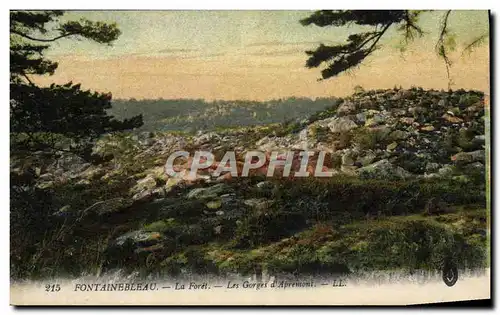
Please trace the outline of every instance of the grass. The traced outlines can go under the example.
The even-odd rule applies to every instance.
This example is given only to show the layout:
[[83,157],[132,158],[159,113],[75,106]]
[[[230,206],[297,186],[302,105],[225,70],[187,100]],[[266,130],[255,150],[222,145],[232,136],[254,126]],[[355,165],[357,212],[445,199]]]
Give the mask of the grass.
[[[75,222],[71,217],[54,220],[48,214],[35,220],[40,231],[29,230],[29,225],[18,222],[16,233],[11,238],[13,277],[24,278],[55,276],[61,274],[76,276],[84,272],[94,273],[100,270],[119,267],[127,269],[172,274],[183,272],[250,273],[257,267],[266,268],[274,272],[310,273],[319,272],[359,272],[389,268],[398,270],[435,269],[447,257],[451,256],[461,263],[461,268],[480,268],[486,260],[486,217],[484,189],[476,184],[440,180],[388,181],[338,177],[323,179],[304,178],[289,180],[274,180],[274,188],[264,191],[254,185],[261,179],[251,178],[236,179],[230,183],[236,199],[265,198],[274,200],[255,211],[238,204],[218,204],[217,209],[211,209],[210,204],[221,200],[187,200],[182,196],[172,196],[154,203],[134,205],[122,211],[101,216],[91,216]],[[44,204],[32,199],[24,201],[29,205],[43,204],[47,206],[69,204],[76,209],[88,206],[98,195],[119,196],[125,182],[113,181],[117,186],[101,181],[92,181],[91,189],[82,190],[66,184]],[[110,253],[106,251],[107,245],[115,238],[134,229],[162,233],[164,247],[154,252],[134,254],[131,249]],[[446,202],[452,209],[445,215],[424,215],[425,201],[437,197]],[[214,213],[219,210],[225,213],[240,213],[231,217],[218,216]],[[22,261],[34,261],[28,271]],[[83,197],[70,201],[78,195]]]
[[[485,209],[472,209],[457,213],[435,217],[425,217],[419,214],[378,219],[357,221],[346,225],[338,225],[334,222],[317,224],[290,237],[269,245],[243,251],[214,250],[214,245],[211,246],[209,257],[222,269],[240,273],[251,272],[258,264],[272,272],[311,273],[329,272],[356,273],[379,270],[439,270],[444,260],[453,257],[461,269],[485,267],[486,238],[474,232],[486,227],[480,219],[485,217]],[[461,220],[477,219],[468,232],[456,229],[455,224]]]

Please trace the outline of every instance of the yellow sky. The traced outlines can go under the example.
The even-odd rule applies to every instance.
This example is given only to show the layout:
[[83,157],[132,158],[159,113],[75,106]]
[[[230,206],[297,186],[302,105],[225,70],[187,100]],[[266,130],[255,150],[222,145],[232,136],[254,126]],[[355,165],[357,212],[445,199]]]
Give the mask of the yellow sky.
[[[112,48],[91,43],[66,40],[51,48],[48,57],[59,62],[59,68],[54,76],[41,78],[37,81],[44,84],[52,83],[81,82],[83,87],[104,92],[110,91],[115,98],[193,98],[216,99],[247,99],[262,100],[292,96],[320,97],[327,96],[342,96],[351,94],[354,86],[361,85],[366,89],[420,86],[427,88],[447,88],[448,83],[444,64],[436,55],[434,47],[441,12],[430,13],[420,21],[428,34],[410,45],[405,53],[401,54],[397,47],[401,39],[394,30],[384,40],[384,49],[369,57],[358,70],[319,83],[320,69],[308,69],[304,67],[307,57],[304,51],[316,47],[320,41],[326,44],[343,41],[350,31],[344,29],[305,27],[298,23],[299,18],[309,15],[308,11],[251,11],[201,12],[163,11],[154,12],[72,12],[68,18],[86,17],[106,21],[117,21],[123,33]],[[462,56],[461,51],[467,40],[488,31],[488,17],[485,11],[453,12],[450,22],[451,30],[459,34],[457,49],[452,56],[453,64],[451,74],[455,88],[489,90],[489,48],[487,43],[468,55]]]

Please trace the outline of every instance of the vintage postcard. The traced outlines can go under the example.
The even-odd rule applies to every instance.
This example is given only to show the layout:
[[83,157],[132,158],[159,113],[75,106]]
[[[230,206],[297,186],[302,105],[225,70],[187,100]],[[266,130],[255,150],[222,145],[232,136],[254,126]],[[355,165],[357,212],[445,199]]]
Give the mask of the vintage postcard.
[[405,305],[490,299],[490,12],[483,10],[424,10],[214,11],[200,10],[98,11],[10,10],[10,304],[20,305]]

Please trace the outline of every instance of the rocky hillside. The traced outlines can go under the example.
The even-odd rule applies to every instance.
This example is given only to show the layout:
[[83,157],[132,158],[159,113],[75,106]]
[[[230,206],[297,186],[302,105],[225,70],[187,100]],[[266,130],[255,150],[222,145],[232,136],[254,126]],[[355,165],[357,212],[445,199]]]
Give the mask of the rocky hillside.
[[484,105],[481,93],[458,91],[450,94],[445,92],[415,89],[411,90],[382,90],[356,94],[344,100],[336,111],[319,112],[314,118],[301,122],[300,132],[279,137],[270,136],[259,140],[257,144],[259,149],[267,150],[288,148],[331,151],[334,167],[341,173],[384,177],[388,176],[405,178],[413,175],[421,175],[425,177],[440,177],[452,174],[454,165],[465,166],[464,171],[471,170],[484,171],[485,151],[485,119]]
[[[236,128],[195,134],[155,132],[109,135],[101,139],[94,148],[94,159],[91,163],[69,154],[50,160],[37,153],[29,159],[11,160],[12,204],[14,233],[20,233],[13,244],[16,277],[62,271],[76,276],[84,272],[98,273],[115,268],[144,271],[148,274],[231,273],[246,274],[262,268],[276,272],[358,272],[380,269],[435,269],[451,255],[458,260],[461,268],[482,267],[485,261],[486,218],[485,175],[485,108],[482,94],[474,91],[429,91],[392,89],[356,93],[309,117],[288,123]],[[196,178],[168,177],[163,170],[170,152],[204,150],[213,152],[218,159],[228,150],[235,150],[240,160],[245,151],[254,150],[322,150],[328,152],[325,166],[336,175],[326,179],[302,178],[289,179],[267,178],[257,175],[246,178],[215,176],[210,168],[200,172]],[[22,178],[27,169],[36,174],[36,188],[23,191]],[[32,269],[26,270],[21,261],[32,260]],[[178,166],[189,170],[189,162],[182,159]],[[35,223],[42,231],[26,228]],[[389,247],[394,255],[386,255]]]
[[138,131],[177,131],[220,130],[220,128],[250,126],[283,122],[310,115],[336,103],[337,98],[319,98],[315,99],[290,97],[290,98],[265,101],[261,102],[255,101],[224,101],[220,100],[214,101],[197,100],[193,99],[167,100],[160,99],[154,100],[115,100],[109,113],[120,119],[129,118],[139,114],[143,114],[144,124]]

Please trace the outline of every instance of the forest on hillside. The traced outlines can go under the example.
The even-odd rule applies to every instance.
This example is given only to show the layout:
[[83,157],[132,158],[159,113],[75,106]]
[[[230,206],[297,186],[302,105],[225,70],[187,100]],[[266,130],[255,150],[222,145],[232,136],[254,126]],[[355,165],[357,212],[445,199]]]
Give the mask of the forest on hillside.
[[279,123],[304,119],[313,113],[335,105],[338,101],[336,97],[311,99],[307,98],[289,97],[289,98],[266,101],[262,102],[243,100],[227,101],[223,100],[209,101],[201,99],[146,99],[142,100],[130,99],[118,99],[113,101],[113,105],[109,113],[119,119],[124,119],[143,114],[144,125],[137,129],[143,131],[176,131],[191,132],[201,130],[211,130],[225,128],[260,125],[264,124]]

